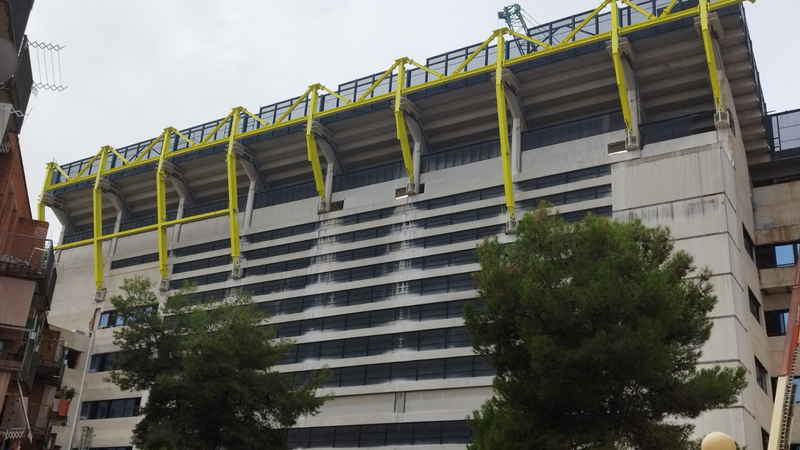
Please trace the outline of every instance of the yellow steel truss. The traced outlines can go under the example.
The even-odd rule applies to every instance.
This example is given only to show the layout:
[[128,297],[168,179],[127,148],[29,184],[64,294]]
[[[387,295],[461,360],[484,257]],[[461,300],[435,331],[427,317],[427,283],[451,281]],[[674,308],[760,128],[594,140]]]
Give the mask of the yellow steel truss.
[[[398,59],[355,101],[348,100],[319,84],[311,85],[272,125],[241,107],[234,108],[201,142],[192,142],[174,128],[167,128],[136,156],[130,160],[124,158],[112,147],[104,147],[71,178],[57,163],[48,163],[42,193],[38,206],[38,219],[44,220],[44,193],[94,178],[93,202],[94,212],[94,238],[58,246],[60,250],[91,243],[95,245],[96,266],[95,277],[99,288],[102,282],[102,241],[158,229],[160,272],[166,278],[166,228],[177,224],[225,215],[230,216],[231,254],[234,264],[238,264],[239,254],[238,211],[236,185],[236,157],[232,150],[234,142],[281,128],[305,123],[307,150],[317,190],[321,199],[325,201],[325,190],[314,135],[311,131],[311,124],[317,119],[354,108],[393,99],[396,125],[405,167],[410,181],[414,182],[413,162],[399,99],[405,95],[469,77],[494,71],[502,165],[506,202],[510,217],[514,219],[514,207],[505,101],[501,73],[503,68],[596,42],[611,40],[613,57],[622,108],[627,128],[631,132],[631,119],[620,59],[618,40],[620,36],[671,21],[700,16],[701,28],[711,84],[717,108],[721,108],[721,97],[708,21],[709,12],[741,3],[747,0],[719,0],[711,3],[701,0],[698,7],[673,13],[672,9],[678,0],[672,0],[658,17],[643,10],[629,0],[603,0],[599,6],[562,40],[556,45],[550,45],[505,28],[496,30],[461,63],[451,74],[445,75],[407,58]],[[186,218],[166,221],[163,162],[170,158],[222,144],[228,144],[226,159],[229,205],[226,209]],[[102,235],[100,179],[105,175],[157,162],[158,224]],[[579,39],[572,40],[588,22],[611,3],[613,27],[609,31]],[[503,53],[506,34],[541,46],[538,51],[504,60]],[[624,27],[618,26],[618,1],[645,15],[644,21]],[[467,69],[468,64],[493,41],[497,46],[496,64]],[[405,86],[405,64],[411,64],[433,75],[432,80],[413,86]],[[343,105],[323,111],[317,111],[318,90],[324,91],[342,100]],[[368,97],[390,75],[397,70],[397,82],[393,91]],[[239,120],[244,113],[261,125],[249,131],[240,131]],[[309,111],[302,117],[290,118],[291,113],[307,98]],[[169,144],[173,135],[188,142],[185,148],[169,151]],[[106,168],[108,152],[113,153],[124,162],[119,167]],[[230,135],[214,140],[210,139],[227,123],[231,123]],[[163,145],[158,156],[146,157],[159,141]],[[50,184],[55,170],[64,175],[64,181]],[[100,165],[95,175],[86,173],[99,157]]]

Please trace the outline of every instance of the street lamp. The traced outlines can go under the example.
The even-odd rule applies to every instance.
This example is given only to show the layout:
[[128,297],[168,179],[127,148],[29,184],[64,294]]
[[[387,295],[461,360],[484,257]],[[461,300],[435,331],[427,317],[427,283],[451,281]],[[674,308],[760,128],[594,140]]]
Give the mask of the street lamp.
[[736,445],[733,439],[725,433],[719,432],[712,432],[705,437],[702,441],[701,450],[736,450]]

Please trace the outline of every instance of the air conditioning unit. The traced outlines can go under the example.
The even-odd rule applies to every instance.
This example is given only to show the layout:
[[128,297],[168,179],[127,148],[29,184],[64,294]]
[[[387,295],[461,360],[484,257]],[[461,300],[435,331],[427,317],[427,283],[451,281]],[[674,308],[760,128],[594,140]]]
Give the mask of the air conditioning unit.
[[104,301],[106,297],[106,292],[107,292],[106,288],[101,288],[103,289],[97,289],[95,293],[94,300],[99,303]]
[[162,292],[167,292],[169,289],[169,279],[163,279],[163,277],[160,281],[159,286],[159,291]]

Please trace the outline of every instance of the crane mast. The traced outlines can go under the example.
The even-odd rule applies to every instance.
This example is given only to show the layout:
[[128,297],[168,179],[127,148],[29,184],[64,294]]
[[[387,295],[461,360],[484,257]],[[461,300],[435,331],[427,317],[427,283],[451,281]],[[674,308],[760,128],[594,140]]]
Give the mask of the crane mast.
[[[503,9],[497,13],[499,19],[504,20],[508,28],[516,32],[525,36],[529,35],[527,22],[524,16],[525,12],[520,5],[515,3],[511,5],[503,7]],[[518,48],[521,55],[526,53],[523,48],[523,45],[518,38],[514,40]]]

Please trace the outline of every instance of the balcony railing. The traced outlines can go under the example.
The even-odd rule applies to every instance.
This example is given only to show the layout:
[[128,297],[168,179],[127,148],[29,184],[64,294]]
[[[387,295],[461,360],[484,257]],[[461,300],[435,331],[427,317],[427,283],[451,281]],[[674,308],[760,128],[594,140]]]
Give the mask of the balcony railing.
[[[3,240],[2,248],[0,248],[0,274],[13,277],[34,279],[47,278],[47,286],[52,272],[54,255],[52,241],[42,237],[13,233],[6,233]],[[44,234],[44,229],[38,229],[35,234]]]

